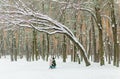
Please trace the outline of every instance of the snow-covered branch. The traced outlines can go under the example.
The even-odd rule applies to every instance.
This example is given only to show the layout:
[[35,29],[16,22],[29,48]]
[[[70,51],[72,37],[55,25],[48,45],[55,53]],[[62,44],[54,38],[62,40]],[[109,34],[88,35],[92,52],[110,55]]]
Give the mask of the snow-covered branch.
[[112,21],[110,17],[106,15],[101,15],[101,17],[107,18],[110,22],[111,24]]
[[[14,27],[26,27],[33,28],[41,32],[44,32],[50,34],[60,33],[64,34],[70,38],[78,47],[81,51],[81,53],[85,61],[86,65],[86,66],[90,65],[89,60],[88,62],[87,55],[85,49],[81,43],[80,43],[72,32],[68,27],[53,19],[48,16],[41,13],[35,12],[28,7],[20,0],[13,0],[15,4],[14,5],[12,4],[11,6],[15,6],[13,8],[11,7],[7,9],[10,5],[8,6],[9,5],[5,6],[4,4],[4,7],[6,7],[6,9],[2,9],[0,13],[0,15],[4,15],[4,17],[0,17],[1,18],[4,20],[2,22],[5,24],[6,24],[6,21],[11,24],[13,24],[14,28],[17,29]],[[16,17],[18,16],[16,15],[20,16],[21,17]],[[10,26],[8,25],[6,25],[6,26]],[[14,16],[15,14],[16,16]]]
[[87,1],[89,2],[77,3],[66,2],[54,1],[60,4],[64,4],[65,5],[61,8],[62,10],[69,9],[73,9],[83,11],[90,13],[93,18],[94,18],[95,22],[97,22],[96,16],[93,8],[88,7],[86,8],[82,7],[86,4],[93,4],[93,2]]

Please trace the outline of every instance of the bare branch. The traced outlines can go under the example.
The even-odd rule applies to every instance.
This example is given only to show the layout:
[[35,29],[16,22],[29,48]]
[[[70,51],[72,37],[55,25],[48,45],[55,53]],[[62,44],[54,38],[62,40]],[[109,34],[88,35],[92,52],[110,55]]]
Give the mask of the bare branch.
[[[3,9],[0,13],[2,15],[4,15],[4,17],[0,17],[1,18],[4,20],[1,22],[5,23],[7,22],[13,25],[12,29],[14,26],[16,30],[18,27],[22,27],[33,28],[41,32],[44,32],[50,34],[61,33],[67,35],[78,47],[82,52],[81,52],[84,59],[86,63],[86,66],[90,65],[89,61],[88,61],[86,52],[84,47],[83,46],[78,40],[72,32],[68,27],[53,19],[48,16],[41,13],[38,13],[33,11],[28,7],[20,0],[14,0],[15,4],[12,6],[14,6],[13,8],[11,7],[13,9],[5,9],[5,10]],[[95,17],[94,13],[93,13],[89,10],[80,8],[80,10],[84,10],[87,11],[92,14],[92,17],[93,15],[95,19]],[[16,15],[22,16],[20,17],[16,17],[18,16]],[[6,7],[8,7],[7,5]],[[16,16],[14,16],[15,14]]]

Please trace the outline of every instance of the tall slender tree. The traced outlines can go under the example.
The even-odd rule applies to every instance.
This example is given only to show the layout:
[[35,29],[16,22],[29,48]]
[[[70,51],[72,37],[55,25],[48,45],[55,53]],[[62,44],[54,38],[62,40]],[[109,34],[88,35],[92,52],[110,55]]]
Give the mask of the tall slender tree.
[[110,0],[111,7],[110,5],[111,9],[111,16],[112,24],[111,22],[112,26],[113,35],[114,45],[114,61],[113,63],[116,67],[117,63],[117,49],[118,51],[117,47],[118,49],[117,44],[117,25],[115,11],[115,6],[114,8],[115,3],[114,0]]

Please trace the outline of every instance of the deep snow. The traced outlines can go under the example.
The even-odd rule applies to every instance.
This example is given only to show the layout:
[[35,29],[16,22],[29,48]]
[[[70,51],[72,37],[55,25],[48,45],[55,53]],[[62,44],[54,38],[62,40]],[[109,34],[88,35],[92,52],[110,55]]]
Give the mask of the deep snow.
[[88,67],[85,66],[83,62],[83,64],[79,64],[71,62],[70,62],[69,58],[66,63],[63,63],[61,59],[58,59],[56,60],[57,64],[57,68],[55,69],[49,69],[49,63],[41,60],[32,62],[28,62],[24,59],[20,59],[16,62],[12,62],[11,63],[10,58],[7,57],[7,58],[2,57],[0,60],[0,79],[119,79],[120,77],[120,68],[115,67],[111,65],[107,64],[104,66],[99,66],[99,64],[97,63],[92,63],[92,65]]

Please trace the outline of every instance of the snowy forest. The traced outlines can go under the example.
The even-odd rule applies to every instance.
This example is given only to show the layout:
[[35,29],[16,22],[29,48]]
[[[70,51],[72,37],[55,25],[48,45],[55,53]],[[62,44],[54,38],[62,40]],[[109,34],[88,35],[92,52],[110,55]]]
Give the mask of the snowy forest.
[[26,57],[26,61],[34,61],[41,60],[48,61],[50,56],[55,56],[53,57],[58,58],[62,57],[62,62],[66,62],[67,57],[70,56],[71,62],[76,62],[80,65],[83,61],[84,62],[86,66],[90,66],[91,62],[98,63],[99,63],[100,66],[105,65],[108,63],[114,66],[119,67],[120,61],[120,42],[119,44],[120,38],[120,0],[0,0],[0,57],[3,57],[10,56],[11,61],[17,61],[19,57],[20,58]]

